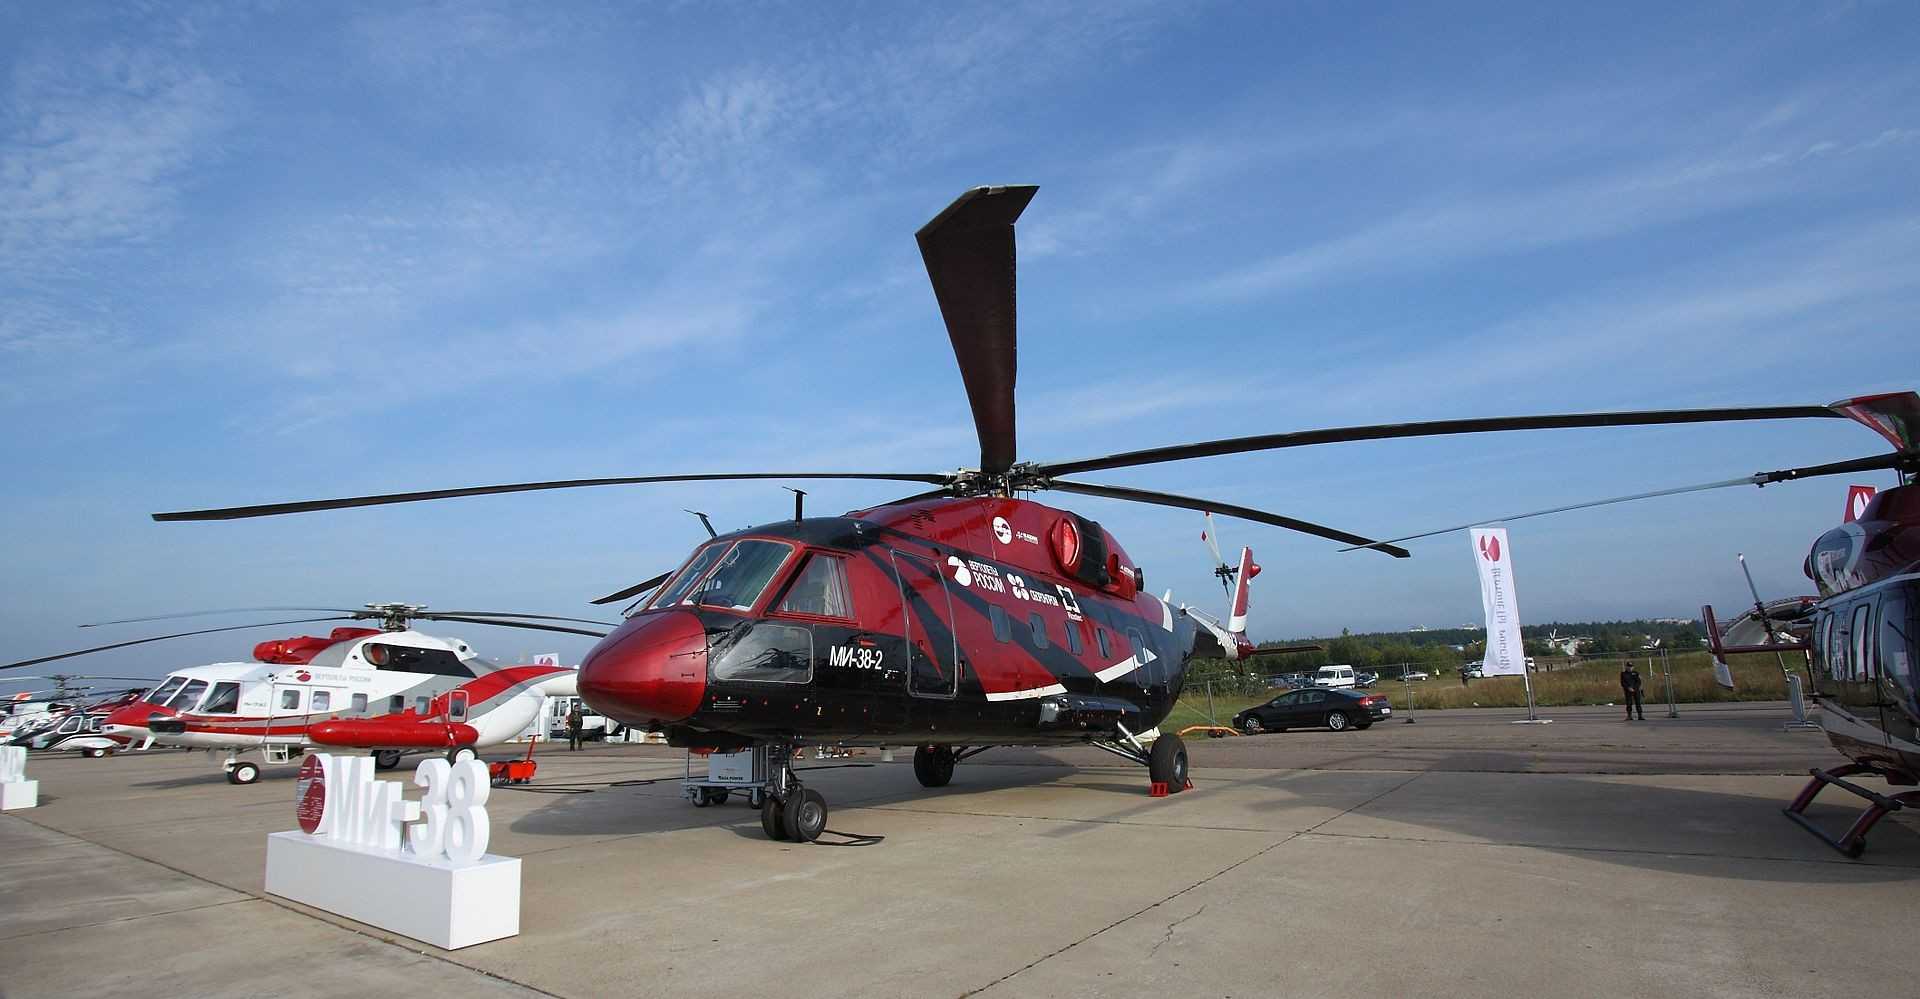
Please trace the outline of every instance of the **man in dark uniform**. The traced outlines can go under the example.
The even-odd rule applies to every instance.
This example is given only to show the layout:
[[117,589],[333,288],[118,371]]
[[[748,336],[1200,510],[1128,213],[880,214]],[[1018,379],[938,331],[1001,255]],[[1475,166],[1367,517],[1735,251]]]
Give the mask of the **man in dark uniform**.
[[576,701],[570,709],[566,719],[569,738],[569,751],[578,751],[581,747],[583,723],[583,714],[580,704]]
[[1645,720],[1642,693],[1642,680],[1633,663],[1629,661],[1619,675],[1626,708],[1626,720],[1630,721],[1635,720],[1636,712],[1640,720]]

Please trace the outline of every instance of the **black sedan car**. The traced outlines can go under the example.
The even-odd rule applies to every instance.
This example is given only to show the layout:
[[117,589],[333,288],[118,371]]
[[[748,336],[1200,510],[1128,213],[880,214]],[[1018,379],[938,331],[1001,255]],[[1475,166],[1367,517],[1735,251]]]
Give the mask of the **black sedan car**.
[[1388,696],[1346,689],[1326,688],[1311,688],[1290,691],[1241,712],[1232,719],[1233,727],[1249,735],[1292,728],[1323,727],[1337,732],[1352,728],[1364,729],[1392,714]]

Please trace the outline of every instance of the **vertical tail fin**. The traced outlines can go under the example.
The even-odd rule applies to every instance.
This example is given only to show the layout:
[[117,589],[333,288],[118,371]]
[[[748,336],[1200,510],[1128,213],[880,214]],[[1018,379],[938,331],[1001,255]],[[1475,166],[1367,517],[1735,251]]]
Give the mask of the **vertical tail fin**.
[[1229,613],[1227,628],[1237,655],[1232,658],[1239,659],[1249,657],[1255,647],[1245,635],[1250,607],[1250,583],[1261,571],[1260,566],[1252,560],[1251,548],[1243,547],[1241,551]]

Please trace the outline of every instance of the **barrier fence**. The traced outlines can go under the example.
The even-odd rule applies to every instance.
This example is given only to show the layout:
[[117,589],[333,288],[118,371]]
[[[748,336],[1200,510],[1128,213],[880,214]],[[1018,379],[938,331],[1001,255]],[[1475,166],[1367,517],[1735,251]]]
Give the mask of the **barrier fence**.
[[[1627,662],[1633,663],[1641,674],[1643,701],[1665,707],[1666,717],[1678,717],[1683,703],[1792,700],[1791,684],[1812,689],[1803,655],[1785,657],[1786,672],[1774,654],[1735,655],[1727,658],[1735,689],[1728,691],[1715,681],[1711,655],[1704,650],[1688,651],[1650,650],[1565,657],[1537,657],[1530,678],[1538,707],[1623,704],[1619,675]],[[1520,676],[1461,679],[1459,664],[1449,660],[1355,666],[1356,672],[1374,672],[1378,678],[1368,692],[1387,696],[1397,715],[1410,720],[1417,711],[1473,707],[1526,707],[1526,685]],[[1241,667],[1227,672],[1202,673],[1191,679],[1167,725],[1208,724],[1226,725],[1240,709],[1265,701],[1284,690],[1271,678]],[[1410,679],[1423,672],[1427,679]]]

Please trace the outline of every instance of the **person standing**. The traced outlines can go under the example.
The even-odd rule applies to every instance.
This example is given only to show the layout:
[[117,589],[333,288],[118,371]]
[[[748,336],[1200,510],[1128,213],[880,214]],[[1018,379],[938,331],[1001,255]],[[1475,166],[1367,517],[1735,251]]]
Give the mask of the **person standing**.
[[1626,709],[1626,720],[1633,721],[1637,713],[1639,720],[1645,720],[1642,692],[1642,680],[1633,663],[1628,661],[1619,675]]
[[571,707],[566,719],[569,738],[569,751],[578,751],[581,747],[584,718],[580,703],[576,700]]

